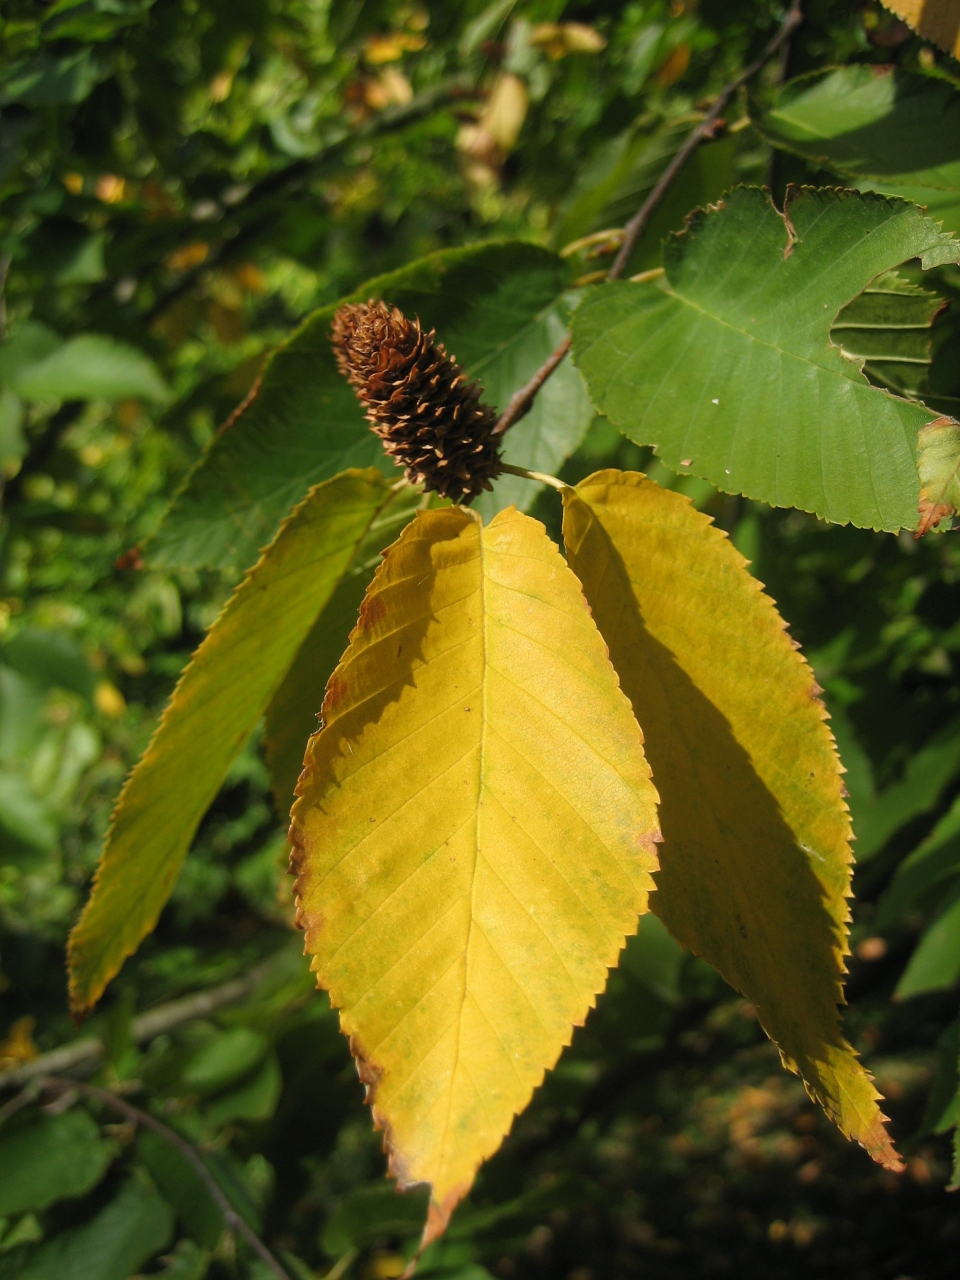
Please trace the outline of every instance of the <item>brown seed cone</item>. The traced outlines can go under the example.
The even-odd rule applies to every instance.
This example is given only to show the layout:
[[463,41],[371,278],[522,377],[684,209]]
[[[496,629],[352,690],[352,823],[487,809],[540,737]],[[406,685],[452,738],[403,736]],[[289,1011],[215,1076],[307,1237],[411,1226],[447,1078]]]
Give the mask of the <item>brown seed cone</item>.
[[501,470],[497,437],[492,434],[498,416],[492,408],[481,404],[482,387],[468,382],[462,369],[435,338],[435,330],[424,334],[417,319],[408,320],[399,309],[371,299],[368,303],[342,306],[335,316],[332,335],[339,369],[354,387],[375,433],[383,440],[387,453],[406,469],[406,478],[457,502],[468,502],[491,484]]

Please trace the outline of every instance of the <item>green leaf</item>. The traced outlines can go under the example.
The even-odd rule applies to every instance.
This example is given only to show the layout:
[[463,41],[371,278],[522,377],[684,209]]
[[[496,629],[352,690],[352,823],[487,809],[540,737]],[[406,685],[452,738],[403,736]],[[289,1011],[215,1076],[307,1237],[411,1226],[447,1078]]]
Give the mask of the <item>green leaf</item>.
[[141,1171],[136,1171],[124,1184],[115,1198],[88,1223],[68,1230],[35,1248],[29,1256],[25,1268],[17,1273],[17,1280],[126,1280],[150,1258],[169,1243],[173,1232],[173,1213],[152,1183]]
[[283,1079],[279,1063],[275,1055],[271,1053],[265,1059],[257,1072],[233,1089],[218,1096],[203,1109],[205,1123],[218,1128],[233,1120],[262,1121],[270,1119],[276,1109],[283,1088]]
[[830,331],[831,340],[846,358],[863,362],[863,372],[876,384],[900,393],[917,393],[926,389],[931,361],[931,325],[943,306],[943,300],[933,293],[906,280],[894,270],[879,277],[840,312]]
[[298,915],[319,981],[338,1008],[379,1126],[385,1129],[391,1172],[404,1185],[429,1181],[432,1191],[425,1241],[440,1235],[482,1161],[491,1154],[588,1011],[646,904],[656,834],[655,798],[637,727],[575,578],[539,523],[510,509],[484,527],[472,512],[453,507],[419,513],[387,553],[363,604],[348,650],[326,688],[322,730],[310,739],[291,824]]
[[109,63],[88,47],[75,51],[57,53],[47,50],[20,59],[8,65],[0,75],[0,107],[15,103],[39,107],[79,103],[87,97],[97,83],[109,73]]
[[[560,248],[589,233],[622,227],[636,212],[700,116],[696,114],[661,124],[652,132],[634,127],[607,143],[584,170],[554,232],[553,241]],[[714,202],[737,181],[735,139],[728,137],[699,146],[653,215],[641,239],[630,258],[626,275],[661,264],[662,243],[670,231],[681,229],[688,210]],[[610,257],[586,262],[584,267],[609,265]]]
[[269,1049],[269,1041],[263,1033],[243,1026],[219,1031],[197,1049],[185,1064],[180,1074],[181,1087],[186,1092],[204,1094],[215,1093],[236,1082],[261,1064]]
[[6,469],[12,464],[19,463],[26,453],[28,446],[22,427],[24,415],[24,408],[18,397],[9,389],[0,387],[0,471],[9,474]]
[[[352,389],[337,371],[328,334],[338,303],[314,313],[268,361],[258,393],[242,414],[214,440],[183,488],[146,552],[152,563],[167,567],[215,567],[234,572],[252,561],[257,551],[272,535],[281,517],[309,486],[349,466],[376,464],[392,477],[399,475],[370,431]],[[482,379],[491,403],[502,404],[534,374],[563,331],[558,302],[567,282],[567,268],[557,256],[527,243],[500,242],[437,252],[398,271],[367,282],[344,302],[383,298],[430,326],[471,375]],[[528,457],[552,471],[577,447],[593,416],[578,375],[568,363],[557,373],[558,387],[510,432],[506,442],[506,460],[529,466]],[[501,504],[519,499],[526,506],[537,496],[534,485],[515,489],[512,480],[502,482]]]
[[54,1116],[34,1114],[20,1116],[8,1121],[0,1131],[0,1216],[9,1216],[31,1210],[41,1210],[61,1199],[85,1195],[99,1182],[117,1153],[117,1145],[101,1138],[99,1127],[85,1110],[78,1108]]
[[27,847],[48,852],[56,847],[59,833],[56,822],[44,802],[35,795],[26,776],[16,771],[0,770],[0,825],[6,833]]
[[44,686],[68,689],[88,699],[92,699],[97,681],[97,677],[79,646],[66,633],[36,628],[26,628],[0,649],[1,660],[22,675],[34,680]]
[[932,890],[943,890],[945,883],[960,877],[960,798],[936,825],[931,833],[899,866],[893,879],[878,903],[877,928],[885,928],[905,917],[907,913],[919,905]]
[[215,1249],[224,1229],[223,1217],[219,1207],[194,1167],[179,1150],[159,1134],[144,1129],[137,1137],[136,1153],[190,1236],[204,1249]]
[[352,1249],[388,1242],[395,1236],[405,1241],[419,1236],[423,1230],[429,1198],[420,1187],[399,1195],[394,1187],[384,1184],[358,1188],[343,1198],[324,1228],[321,1240],[324,1251],[336,1259]]
[[71,38],[83,41],[104,41],[113,39],[122,28],[145,20],[155,0],[59,0],[45,13],[43,35],[46,40]]
[[910,820],[934,808],[945,786],[960,773],[960,722],[952,722],[938,732],[920,749],[912,754],[900,779],[886,788],[879,796],[861,804],[855,811],[856,861],[862,864],[878,853],[892,836]]
[[910,205],[878,196],[806,189],[791,200],[786,221],[763,191],[738,187],[717,207],[693,214],[687,230],[665,247],[666,279],[654,284],[617,283],[596,287],[573,315],[574,357],[586,379],[594,405],[637,443],[654,445],[668,467],[704,477],[721,490],[813,512],[832,521],[893,530],[916,526],[919,488],[915,456],[917,432],[935,416],[917,403],[898,399],[867,382],[857,361],[846,359],[830,341],[830,329],[840,311],[880,274],[915,256],[927,267],[958,259],[960,246]]
[[376,517],[392,496],[390,486],[374,471],[345,473],[314,488],[283,524],[274,541],[239,586],[185,670],[145,755],[126,783],[115,810],[90,899],[69,940],[71,1005],[80,1016],[89,1011],[124,960],[153,928],[171,892],[196,828],[219,788],[230,765],[271,700],[308,632],[335,590]]
[[290,810],[301,769],[307,740],[317,729],[324,689],[346,646],[365,593],[385,548],[392,543],[424,499],[415,488],[404,486],[388,502],[373,521],[338,586],[299,649],[283,681],[267,709],[264,732],[264,748],[277,810],[285,815]]
[[938,1042],[940,1057],[923,1124],[924,1130],[928,1132],[945,1133],[960,1123],[960,1021],[954,1020],[941,1035]]
[[877,1106],[878,1094],[841,1032],[837,1005],[841,1001],[850,889],[850,824],[842,796],[841,771],[812,672],[788,636],[781,618],[729,539],[685,499],[632,472],[602,471],[564,493],[564,536],[569,557],[645,735],[645,744],[659,794],[663,842],[652,907],[680,943],[705,959],[754,1004],[760,1023],[834,1123],[889,1169],[901,1167]]
[[8,379],[14,391],[24,398],[37,400],[58,399],[95,399],[112,400],[132,397],[164,402],[170,394],[154,363],[138,348],[102,335],[84,334],[68,340],[40,361],[28,364],[9,374]]
[[788,82],[777,93],[772,107],[758,118],[757,127],[772,144],[852,179],[863,190],[871,189],[917,202],[950,231],[960,231],[960,93],[948,79],[918,75],[900,68],[854,65],[814,73]]
[[960,883],[951,894],[952,902],[926,930],[912,956],[895,990],[895,998],[904,999],[920,994],[952,987],[960,977]]

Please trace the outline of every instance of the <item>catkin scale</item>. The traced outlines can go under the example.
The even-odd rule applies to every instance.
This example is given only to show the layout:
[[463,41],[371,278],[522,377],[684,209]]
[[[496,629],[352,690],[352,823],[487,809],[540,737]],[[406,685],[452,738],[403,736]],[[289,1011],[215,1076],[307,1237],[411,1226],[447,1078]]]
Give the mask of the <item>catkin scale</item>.
[[463,370],[435,338],[435,331],[423,332],[418,319],[407,319],[399,309],[373,300],[367,303],[341,306],[334,319],[332,337],[339,369],[353,386],[375,433],[382,439],[386,452],[405,469],[407,479],[454,501],[468,502],[486,488],[501,471],[498,440],[493,431],[497,418],[494,409],[481,403],[482,387],[468,381]]

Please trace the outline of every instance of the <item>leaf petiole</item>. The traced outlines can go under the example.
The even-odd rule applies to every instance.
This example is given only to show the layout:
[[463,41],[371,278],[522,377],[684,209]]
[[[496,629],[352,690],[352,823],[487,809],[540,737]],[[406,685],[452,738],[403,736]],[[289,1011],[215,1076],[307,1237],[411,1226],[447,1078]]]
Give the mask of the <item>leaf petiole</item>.
[[502,467],[502,472],[511,474],[537,482],[549,485],[562,493],[571,487],[564,482],[553,476],[504,463]]

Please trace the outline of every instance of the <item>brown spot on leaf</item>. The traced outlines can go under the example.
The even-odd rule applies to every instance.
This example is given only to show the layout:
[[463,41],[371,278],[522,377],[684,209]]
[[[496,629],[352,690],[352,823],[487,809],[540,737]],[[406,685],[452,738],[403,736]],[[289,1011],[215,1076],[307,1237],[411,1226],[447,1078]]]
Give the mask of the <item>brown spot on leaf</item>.
[[381,595],[369,593],[365,596],[360,609],[357,626],[360,632],[372,629],[375,625],[386,617],[387,610]]
[[943,519],[951,517],[954,513],[954,506],[949,503],[932,503],[929,499],[921,497],[918,510],[920,518],[914,537],[918,539],[937,527]]

